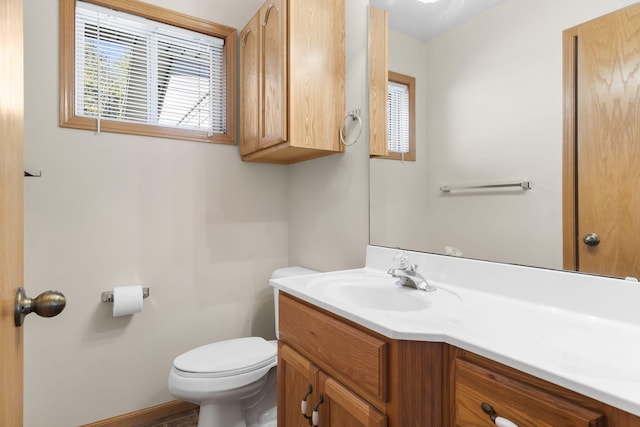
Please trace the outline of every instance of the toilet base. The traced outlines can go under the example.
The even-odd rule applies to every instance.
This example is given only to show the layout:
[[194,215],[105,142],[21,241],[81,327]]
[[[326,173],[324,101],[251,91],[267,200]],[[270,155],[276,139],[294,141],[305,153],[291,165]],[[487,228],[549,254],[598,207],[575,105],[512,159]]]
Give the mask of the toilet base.
[[206,403],[206,402],[200,405],[198,423],[198,427],[210,427],[214,426],[237,427],[246,427],[243,411],[240,403],[229,402],[221,403]]
[[265,392],[251,399],[248,399],[242,402],[245,420],[247,427],[276,427],[277,421],[277,371],[274,367],[269,373],[264,388]]
[[221,426],[228,427],[276,427],[277,423],[277,372],[274,367],[267,376],[267,380],[263,389],[266,393],[256,395],[241,401],[230,401],[205,403],[201,403],[200,408],[200,414],[198,420],[198,427],[217,427]]

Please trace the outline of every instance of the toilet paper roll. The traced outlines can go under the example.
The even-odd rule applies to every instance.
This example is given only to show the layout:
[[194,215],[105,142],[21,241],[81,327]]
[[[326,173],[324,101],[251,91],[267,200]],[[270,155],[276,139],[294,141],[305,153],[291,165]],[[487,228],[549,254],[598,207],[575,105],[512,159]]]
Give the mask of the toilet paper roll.
[[133,286],[114,287],[113,301],[113,316],[117,317],[129,315],[142,311],[143,305],[143,293],[142,286],[137,285]]

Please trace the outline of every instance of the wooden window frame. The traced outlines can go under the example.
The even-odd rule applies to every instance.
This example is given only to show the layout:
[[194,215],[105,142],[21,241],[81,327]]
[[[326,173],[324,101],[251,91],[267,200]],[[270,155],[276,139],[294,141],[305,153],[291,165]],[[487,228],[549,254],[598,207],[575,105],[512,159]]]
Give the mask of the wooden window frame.
[[[100,131],[118,133],[215,143],[232,145],[236,143],[236,29],[135,0],[83,0],[83,1],[193,31],[224,39],[224,58],[226,73],[226,133],[209,135],[207,131],[175,128],[150,124],[131,123],[100,118]],[[76,0],[59,0],[60,10],[60,51],[59,126],[64,127],[97,131],[98,122],[96,118],[83,117],[75,115],[75,26]]]
[[415,77],[391,71],[388,71],[388,81],[405,85],[408,87],[409,93],[409,152],[404,154],[395,152],[390,152],[389,150],[387,155],[374,156],[377,158],[389,159],[393,160],[416,161],[416,135],[415,116],[415,89],[416,81]]

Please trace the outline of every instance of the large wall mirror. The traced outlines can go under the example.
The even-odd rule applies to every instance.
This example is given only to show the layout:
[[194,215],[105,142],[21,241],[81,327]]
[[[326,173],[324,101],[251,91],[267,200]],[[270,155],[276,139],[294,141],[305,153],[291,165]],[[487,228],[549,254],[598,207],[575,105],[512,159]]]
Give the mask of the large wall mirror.
[[[489,0],[451,27],[437,34],[417,34],[421,27],[429,27],[429,19],[445,23],[474,4],[483,3],[477,0],[444,0],[430,5],[416,1],[371,0],[370,5],[389,11],[388,70],[416,77],[416,161],[370,158],[370,244],[436,253],[460,251],[464,257],[556,269],[563,269],[562,174],[563,124],[563,30],[635,3],[627,0]],[[443,192],[440,187],[524,182],[531,182],[531,190],[513,187]],[[417,2],[410,14],[397,7],[408,2]]]

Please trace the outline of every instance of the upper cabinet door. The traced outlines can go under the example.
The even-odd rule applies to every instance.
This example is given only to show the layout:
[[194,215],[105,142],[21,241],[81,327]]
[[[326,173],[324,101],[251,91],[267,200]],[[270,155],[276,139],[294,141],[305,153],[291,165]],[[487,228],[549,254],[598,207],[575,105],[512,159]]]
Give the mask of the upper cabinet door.
[[260,92],[260,139],[259,144],[260,148],[265,148],[287,140],[287,69],[286,65],[287,51],[287,19],[286,0],[268,0],[260,9],[261,55]]
[[260,15],[258,12],[249,22],[242,31],[240,35],[240,107],[241,111],[240,130],[240,153],[243,155],[257,150],[259,146],[259,111],[257,107],[259,103],[260,81],[259,76],[260,62]]
[[[340,152],[344,150],[339,138],[339,132],[346,114],[345,95],[345,71],[346,67],[345,42],[345,0],[289,0],[288,6],[289,62],[289,134],[288,139],[292,145],[306,149],[311,148],[327,153]],[[355,131],[357,123],[349,123],[349,129]]]
[[370,156],[388,156],[387,125],[388,59],[388,15],[387,11],[370,6],[369,31],[369,45],[373,47],[369,52],[369,88],[370,92],[369,104]]

